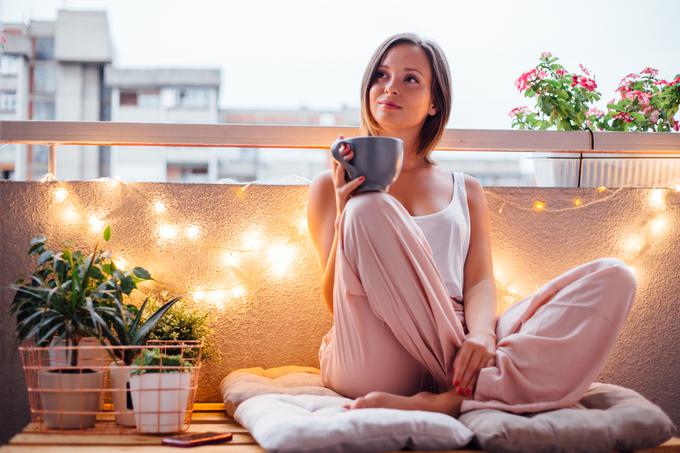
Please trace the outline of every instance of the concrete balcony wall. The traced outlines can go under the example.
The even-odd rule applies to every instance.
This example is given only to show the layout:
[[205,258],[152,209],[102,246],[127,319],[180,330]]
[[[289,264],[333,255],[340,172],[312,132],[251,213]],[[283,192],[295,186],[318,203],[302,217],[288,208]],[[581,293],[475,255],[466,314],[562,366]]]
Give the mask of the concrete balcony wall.
[[[31,237],[45,233],[53,250],[68,241],[89,251],[100,236],[89,231],[88,214],[95,213],[113,228],[112,240],[102,245],[132,265],[145,267],[172,294],[188,294],[195,290],[218,291],[214,301],[203,302],[211,307],[215,342],[222,358],[203,364],[197,401],[220,402],[218,387],[221,379],[233,369],[257,366],[270,367],[288,364],[318,366],[317,352],[321,338],[331,326],[331,318],[320,296],[320,276],[314,248],[303,226],[308,186],[288,186],[205,184],[78,182],[0,182],[0,284],[4,289],[17,278],[29,275],[34,263],[26,255]],[[679,395],[680,357],[675,351],[680,333],[680,257],[676,251],[680,238],[680,193],[670,189],[659,192],[637,188],[603,191],[584,189],[488,188],[486,192],[491,214],[494,263],[498,275],[500,311],[504,310],[515,298],[528,295],[555,276],[581,263],[609,255],[625,259],[634,266],[638,279],[638,293],[630,315],[600,379],[634,389],[662,407],[680,426],[680,399]],[[28,422],[28,405],[23,376],[14,341],[14,323],[2,309],[0,349],[0,399],[4,406],[0,443]],[[289,247],[293,257],[289,268],[272,266],[269,253],[278,246]],[[544,200],[548,209],[572,208],[574,197],[580,197],[584,207],[557,212],[534,212],[531,208],[534,199]],[[163,222],[177,227],[177,239],[161,240],[157,231]],[[640,252],[626,249],[630,235],[638,235],[642,244]],[[248,234],[259,230],[263,241],[261,249],[247,242]],[[231,250],[241,261],[236,267],[225,264],[223,254]],[[190,224],[199,227],[199,237],[192,241],[183,233]],[[6,289],[0,292],[0,306],[7,307],[14,293]],[[651,221],[665,214],[666,229],[650,229]],[[53,197],[56,188],[66,188],[69,196],[60,204]],[[152,207],[157,199],[166,204],[166,212],[158,215]],[[231,290],[241,285],[246,296],[231,298]],[[656,192],[666,207],[652,205]],[[70,208],[77,216],[63,215]]]

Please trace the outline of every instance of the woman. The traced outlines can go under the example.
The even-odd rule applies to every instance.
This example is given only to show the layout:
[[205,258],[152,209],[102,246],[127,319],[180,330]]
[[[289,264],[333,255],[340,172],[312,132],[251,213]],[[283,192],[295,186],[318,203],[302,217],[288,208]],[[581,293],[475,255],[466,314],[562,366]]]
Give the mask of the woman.
[[[311,184],[308,206],[308,225],[323,271],[322,294],[334,317],[334,325],[323,340],[319,354],[323,384],[355,400],[347,408],[385,407],[443,412],[455,416],[470,409],[493,408],[522,413],[565,407],[577,402],[602,369],[631,306],[637,284],[630,269],[618,259],[604,258],[576,267],[549,282],[535,294],[521,301],[496,320],[496,292],[491,255],[489,212],[483,190],[477,179],[459,172],[450,175],[437,167],[429,157],[448,123],[451,104],[451,86],[448,64],[438,44],[411,34],[401,34],[388,38],[376,51],[368,64],[362,83],[362,128],[365,134],[398,137],[404,141],[404,157],[401,172],[385,193],[370,192],[351,197],[352,192],[364,181],[360,178],[345,183],[344,170],[334,161],[333,170],[320,173]],[[342,149],[343,159],[352,160],[352,149]]]

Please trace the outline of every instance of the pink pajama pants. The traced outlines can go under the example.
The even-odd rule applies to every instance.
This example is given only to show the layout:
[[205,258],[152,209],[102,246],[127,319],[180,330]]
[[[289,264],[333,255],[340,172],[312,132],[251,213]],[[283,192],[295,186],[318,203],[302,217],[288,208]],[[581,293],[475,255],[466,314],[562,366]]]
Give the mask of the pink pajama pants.
[[[319,353],[322,379],[325,385],[348,397],[355,398],[372,391],[411,395],[424,390],[442,392],[452,388],[453,362],[458,349],[465,339],[465,331],[433,260],[431,248],[422,232],[398,200],[385,193],[366,193],[349,199],[340,220],[334,287],[334,325],[322,341]],[[496,320],[497,344],[496,365],[480,371],[473,399],[464,401],[462,411],[492,407],[516,413],[536,412],[570,406],[577,402],[601,371],[631,307],[636,289],[635,276],[623,262],[615,258],[603,258],[577,266],[550,281],[534,294],[518,302]]]

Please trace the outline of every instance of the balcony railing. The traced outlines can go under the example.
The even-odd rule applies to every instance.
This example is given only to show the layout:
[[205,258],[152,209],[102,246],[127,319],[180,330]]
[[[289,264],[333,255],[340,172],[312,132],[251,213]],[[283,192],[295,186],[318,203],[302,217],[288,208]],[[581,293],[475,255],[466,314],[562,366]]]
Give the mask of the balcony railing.
[[[42,121],[0,121],[0,143],[39,145],[49,145],[48,172],[56,175],[56,155],[59,146],[66,145],[200,147],[231,148],[325,149],[340,133],[346,137],[360,135],[359,127],[205,124],[175,124]],[[558,131],[480,130],[447,129],[436,150],[443,151],[460,151],[530,153],[537,159],[554,159],[551,170],[559,172],[578,170],[577,186],[581,186],[587,171],[602,172],[602,162],[631,157],[642,158],[666,157],[680,158],[680,134],[668,133],[595,132],[585,131],[564,132]],[[680,180],[680,159],[672,159],[678,166],[677,172]],[[571,163],[567,169],[565,159]]]

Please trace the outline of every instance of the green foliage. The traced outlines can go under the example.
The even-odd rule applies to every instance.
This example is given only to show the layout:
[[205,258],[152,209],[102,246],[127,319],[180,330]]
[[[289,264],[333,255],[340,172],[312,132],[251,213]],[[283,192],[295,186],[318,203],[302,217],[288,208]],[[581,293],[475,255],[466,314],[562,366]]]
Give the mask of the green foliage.
[[181,355],[175,355],[162,352],[160,348],[154,348],[145,350],[134,359],[132,365],[140,368],[132,370],[131,375],[140,375],[148,373],[160,373],[189,372],[193,365],[187,360],[182,359]]
[[[209,324],[209,311],[205,309],[197,308],[188,304],[178,304],[171,308],[162,318],[150,333],[149,340],[187,340],[194,341],[203,340],[203,346],[200,353],[203,360],[209,360],[217,355],[217,352],[209,339],[213,332]],[[149,296],[149,305],[152,310],[163,305],[164,301],[167,297],[162,293]],[[192,356],[192,349],[185,350],[185,356]]]

